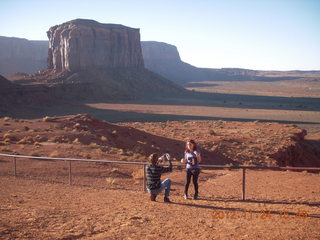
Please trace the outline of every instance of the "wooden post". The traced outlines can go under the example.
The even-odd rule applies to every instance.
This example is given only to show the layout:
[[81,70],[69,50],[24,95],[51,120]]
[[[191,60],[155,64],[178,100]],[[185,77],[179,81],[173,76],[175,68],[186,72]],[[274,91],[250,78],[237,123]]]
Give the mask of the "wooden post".
[[243,168],[242,181],[242,200],[245,201],[245,183],[246,179],[245,176],[246,178],[245,171],[247,169]]
[[146,165],[143,165],[143,191],[146,192]]
[[69,162],[69,183],[71,186],[72,182],[71,171],[71,159]]
[[16,159],[17,158],[13,157],[13,173],[16,178]]

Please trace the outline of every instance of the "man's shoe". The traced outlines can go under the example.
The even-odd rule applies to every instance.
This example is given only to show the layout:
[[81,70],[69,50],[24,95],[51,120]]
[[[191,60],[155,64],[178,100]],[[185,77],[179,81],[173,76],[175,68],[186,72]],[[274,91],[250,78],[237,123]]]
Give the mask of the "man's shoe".
[[151,202],[152,201],[156,201],[156,199],[157,195],[155,194],[151,194],[150,197]]
[[170,199],[168,197],[164,197],[164,202],[169,203],[171,203]]
[[188,198],[187,194],[183,194],[185,195],[183,196],[186,201]]

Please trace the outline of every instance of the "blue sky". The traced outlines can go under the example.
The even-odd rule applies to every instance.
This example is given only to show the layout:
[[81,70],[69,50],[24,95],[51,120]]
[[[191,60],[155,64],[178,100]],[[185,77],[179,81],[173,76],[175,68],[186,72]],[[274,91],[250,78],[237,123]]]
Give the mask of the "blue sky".
[[57,0],[53,1],[41,0],[0,0],[0,35],[5,36],[26,38],[30,40],[47,40],[46,31],[52,26],[77,18],[93,19],[102,23],[116,23],[136,28],[140,28],[141,40],[146,41],[150,40],[164,42],[177,46],[182,60],[198,67],[208,67],[212,68],[235,67],[262,70],[320,70],[320,0],[223,0],[219,1],[211,0],[158,1],[146,0],[92,0],[88,1],[74,0]]

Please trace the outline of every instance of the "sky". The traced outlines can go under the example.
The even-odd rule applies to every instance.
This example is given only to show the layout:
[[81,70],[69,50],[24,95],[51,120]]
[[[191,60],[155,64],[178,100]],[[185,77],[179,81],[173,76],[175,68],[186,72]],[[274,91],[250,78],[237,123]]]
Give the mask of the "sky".
[[177,46],[181,60],[197,67],[218,68],[242,68],[260,70],[320,70],[320,0],[170,0],[113,0],[92,0],[88,1],[74,0],[0,0],[0,36],[25,38],[31,40],[48,40],[46,32],[51,26],[57,25],[77,18],[92,19],[102,23],[114,23],[140,29],[141,41],[157,41],[171,44]]

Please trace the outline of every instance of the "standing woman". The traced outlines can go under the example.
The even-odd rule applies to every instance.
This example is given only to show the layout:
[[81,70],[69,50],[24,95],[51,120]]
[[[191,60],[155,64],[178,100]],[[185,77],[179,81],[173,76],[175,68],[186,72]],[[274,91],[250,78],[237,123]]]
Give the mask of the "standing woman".
[[188,189],[190,184],[191,178],[192,177],[193,178],[194,190],[194,195],[193,199],[197,199],[198,197],[198,177],[200,172],[200,168],[199,164],[201,161],[201,156],[199,150],[195,141],[194,140],[190,140],[186,142],[186,149],[184,154],[184,158],[181,159],[181,163],[185,163],[186,165],[186,181],[184,193],[184,198],[188,200]]

